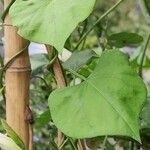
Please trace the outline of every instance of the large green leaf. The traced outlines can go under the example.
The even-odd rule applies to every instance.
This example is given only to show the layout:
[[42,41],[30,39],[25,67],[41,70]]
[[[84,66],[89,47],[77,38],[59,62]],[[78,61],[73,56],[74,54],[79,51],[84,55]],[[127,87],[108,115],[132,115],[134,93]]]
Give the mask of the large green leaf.
[[146,98],[146,88],[143,82],[136,72],[133,71],[129,64],[128,57],[120,51],[114,50],[110,50],[103,53],[99,60],[98,64],[92,74],[83,82],[79,85],[74,86],[56,90],[50,95],[49,100],[49,105],[53,121],[58,128],[67,135],[71,137],[78,138],[86,138],[104,135],[118,135],[129,136],[133,138],[138,141],[140,141],[139,130],[139,113],[144,102]]
[[46,44],[49,44],[53,46],[59,51],[61,52],[63,47],[66,40],[74,29],[75,29],[79,22],[83,21],[91,12],[94,6],[96,0],[16,0],[16,1],[12,6],[10,10],[10,14],[12,18],[13,24],[13,25],[18,27],[19,29],[19,34],[28,40]]

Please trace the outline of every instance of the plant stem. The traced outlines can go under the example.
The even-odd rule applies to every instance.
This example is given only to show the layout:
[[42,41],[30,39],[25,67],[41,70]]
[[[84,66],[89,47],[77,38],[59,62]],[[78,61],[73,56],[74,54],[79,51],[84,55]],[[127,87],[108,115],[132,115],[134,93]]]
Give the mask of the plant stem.
[[61,150],[67,142],[68,141],[68,137],[62,144],[59,148],[59,150]]
[[0,66],[1,64],[0,69],[0,89],[4,89],[1,91],[3,98],[3,100],[6,101],[4,88],[3,83],[3,66],[4,68],[3,59],[0,55]]
[[85,81],[87,79],[85,77],[75,71],[71,69],[67,70],[72,73],[74,75],[80,78]]
[[10,66],[8,65],[11,65],[11,62],[12,64],[14,60],[15,62],[15,59],[21,55],[22,53],[23,55],[23,51],[24,53],[26,49],[27,51],[27,46],[18,52],[13,56],[4,64],[3,69],[4,70],[8,69],[6,68]]
[[[55,79],[57,83],[57,88],[61,88],[66,87],[66,83],[62,68],[58,57],[53,61],[53,62],[52,66],[55,77]],[[60,147],[64,141],[64,136],[62,132],[58,131],[58,140],[57,144],[58,142],[58,147]],[[51,59],[52,59],[53,51],[54,53],[54,48],[48,45],[45,45],[48,53],[48,56],[49,54]],[[51,61],[50,62],[51,64]]]
[[35,75],[37,76],[33,76],[32,78],[37,78],[41,80],[42,82],[43,80],[43,82],[48,89],[51,89],[51,86],[48,85],[47,81],[43,78],[39,76]]
[[[27,47],[25,48],[24,49],[20,51],[16,54],[10,58],[11,59],[7,61],[9,62],[6,62],[5,66],[3,63],[3,61],[1,57],[0,58],[1,67],[0,70],[0,90],[3,86],[3,80],[4,72],[11,63],[19,56],[25,51]],[[2,95],[5,102],[6,102],[5,91],[3,87]]]
[[105,150],[106,148],[107,136],[105,136],[102,146],[102,150]]
[[86,150],[86,141],[84,140],[78,140],[78,150]]
[[1,17],[2,20],[4,21],[5,18],[8,13],[10,8],[12,5],[16,0],[12,0],[6,8],[3,13]]
[[81,43],[86,37],[94,28],[95,26],[107,16],[115,9],[121,4],[119,3],[121,3],[125,0],[119,0],[118,2],[103,14],[92,26],[88,31],[87,29],[87,31],[80,39],[78,43],[74,49],[77,49]]
[[145,44],[142,56],[139,68],[139,76],[142,77],[143,65],[146,52],[150,39],[150,32],[149,34]]
[[76,146],[73,141],[69,136],[68,139],[70,142],[72,146],[73,150],[77,150],[77,146]]
[[134,150],[134,141],[131,141],[131,150]]

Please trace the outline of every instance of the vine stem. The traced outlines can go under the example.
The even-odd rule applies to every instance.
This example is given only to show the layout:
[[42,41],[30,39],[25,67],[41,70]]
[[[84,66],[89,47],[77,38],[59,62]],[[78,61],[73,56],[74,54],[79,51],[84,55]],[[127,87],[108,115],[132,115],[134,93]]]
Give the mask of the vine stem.
[[[59,58],[58,57],[53,61],[52,68],[54,73],[55,79],[57,83],[57,88],[61,88],[66,87],[66,83],[65,79],[61,65]],[[63,143],[64,141],[64,136],[62,132],[58,131],[58,137],[57,142],[59,148]],[[54,53],[54,48],[48,45],[45,45],[49,56],[52,60],[53,51]]]
[[4,11],[1,16],[1,19],[4,21],[5,18],[8,13],[10,8],[12,5],[16,0],[12,0],[9,4]]
[[83,35],[80,39],[78,43],[74,49],[77,49],[81,43],[86,37],[93,29],[97,24],[107,16],[115,9],[125,0],[119,0],[119,1],[104,13],[92,26],[89,30],[86,30],[88,31],[84,34]]
[[77,143],[78,150],[86,150],[86,141],[84,140],[78,140],[78,145]]
[[105,136],[102,146],[102,150],[105,150],[106,148],[106,144],[108,136]]
[[142,77],[143,66],[144,60],[144,59],[146,52],[150,39],[150,32],[149,34],[145,44],[143,52],[142,57],[139,68],[139,76]]
[[[1,64],[0,69],[0,88],[1,92],[0,93],[2,93],[3,98],[6,103],[5,93],[3,83],[3,70],[4,64],[3,63],[3,59],[0,55],[0,66]],[[2,89],[2,90],[1,91],[1,89]]]
[[84,81],[87,79],[82,75],[71,69],[67,70],[74,75],[80,78]]

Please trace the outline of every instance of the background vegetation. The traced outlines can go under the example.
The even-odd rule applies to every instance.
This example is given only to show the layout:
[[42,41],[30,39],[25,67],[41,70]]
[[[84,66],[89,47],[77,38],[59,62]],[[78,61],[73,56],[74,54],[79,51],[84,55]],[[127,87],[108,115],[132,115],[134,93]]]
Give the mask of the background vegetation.
[[[64,68],[72,68],[82,75],[86,77],[90,75],[96,65],[97,59],[96,54],[100,53],[108,46],[107,42],[110,36],[115,33],[124,32],[128,32],[137,33],[143,37],[145,41],[139,44],[133,45],[129,43],[125,43],[121,50],[128,54],[130,58],[131,63],[134,69],[138,69],[140,65],[141,60],[141,56],[143,53],[145,42],[150,31],[150,24],[144,14],[139,3],[139,1],[135,0],[134,1],[128,0],[124,1],[116,10],[107,17],[101,21],[87,37],[77,49],[75,46],[82,35],[85,32],[92,26],[96,19],[109,9],[116,1],[114,0],[109,0],[109,2],[105,0],[98,0],[93,13],[84,22],[80,24],[68,39],[65,45],[66,50],[64,52],[60,57]],[[52,122],[48,108],[48,103],[47,99],[51,91],[56,88],[56,84],[54,79],[52,70],[47,65],[49,61],[46,53],[42,54],[35,54],[30,56],[31,60],[32,70],[31,82],[30,91],[30,101],[32,110],[34,113],[35,120],[34,129],[34,146],[36,150],[49,150],[50,148],[56,150],[57,148],[55,141],[57,130]],[[135,150],[139,149],[150,150],[150,98],[148,93],[147,101],[142,111],[140,118],[141,127],[140,131],[142,140],[142,145],[135,142],[130,139],[128,139],[121,137],[99,137],[91,139],[87,139],[87,146],[91,147],[91,145],[99,145],[100,149],[105,148],[109,150],[119,149],[130,150],[128,149]],[[150,51],[149,46],[144,60],[144,64],[143,77],[149,92],[150,86]],[[67,85],[71,85],[80,83],[81,79],[66,71],[66,73],[64,70],[67,81]],[[76,149],[77,140],[66,137],[66,141],[64,144],[64,149],[67,150]],[[0,98],[0,117],[5,119],[5,103],[2,96]],[[70,55],[71,54],[73,55],[67,60],[66,60]],[[1,45],[1,51],[4,49]],[[0,130],[3,131],[3,129],[1,126]]]

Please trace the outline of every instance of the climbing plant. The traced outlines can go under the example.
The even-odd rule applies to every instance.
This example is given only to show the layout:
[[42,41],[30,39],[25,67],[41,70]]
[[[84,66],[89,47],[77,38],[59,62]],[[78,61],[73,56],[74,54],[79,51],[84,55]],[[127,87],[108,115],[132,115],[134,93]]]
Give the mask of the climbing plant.
[[[88,21],[95,6],[96,0],[29,0],[14,0],[3,14],[3,19],[8,12],[12,21],[12,25],[16,27],[19,35],[25,39],[45,45],[48,53],[45,60],[47,64],[47,70],[53,74],[52,79],[55,85],[49,86],[45,80],[38,76],[45,83],[49,90],[48,102],[49,110],[38,118],[39,122],[46,124],[51,120],[59,131],[58,138],[61,142],[57,145],[53,145],[54,149],[62,148],[65,144],[65,138],[73,143],[75,143],[70,139],[81,139],[92,138],[100,136],[119,136],[131,138],[139,143],[141,142],[140,133],[139,116],[147,97],[147,90],[142,78],[142,72],[144,65],[146,51],[150,38],[149,34],[139,63],[133,69],[133,61],[131,61],[128,55],[122,52],[122,48],[129,45],[134,46],[140,45],[144,40],[142,36],[131,32],[121,32],[110,34],[107,33],[106,17],[116,9],[124,0],[120,0],[102,15],[96,17],[92,20],[92,24],[88,27]],[[94,48],[83,51],[86,41],[93,30],[96,32],[99,45]],[[68,46],[73,53],[69,59],[62,64],[58,56],[64,52],[64,48],[68,48]],[[73,33],[80,25],[84,28],[78,30],[79,36],[77,42],[73,42],[72,46],[70,46],[71,36]],[[78,149],[85,146],[81,144],[84,140],[78,140]],[[79,84],[76,84],[76,78],[80,79]],[[70,79],[73,84],[68,84]],[[105,35],[105,39],[100,41]],[[71,74],[71,78],[67,77]],[[149,5],[143,5],[147,7]]]

